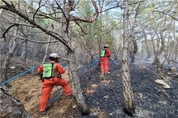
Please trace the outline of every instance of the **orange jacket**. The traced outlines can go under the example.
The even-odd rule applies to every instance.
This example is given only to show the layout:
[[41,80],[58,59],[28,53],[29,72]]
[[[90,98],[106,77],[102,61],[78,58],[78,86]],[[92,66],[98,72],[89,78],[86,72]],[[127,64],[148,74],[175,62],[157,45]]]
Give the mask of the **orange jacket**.
[[[57,72],[60,74],[61,74],[65,73],[65,69],[58,63],[55,63],[54,66],[54,75],[52,76],[56,77],[57,77],[56,71]],[[37,69],[37,70],[40,75],[43,71],[43,64],[41,64]]]

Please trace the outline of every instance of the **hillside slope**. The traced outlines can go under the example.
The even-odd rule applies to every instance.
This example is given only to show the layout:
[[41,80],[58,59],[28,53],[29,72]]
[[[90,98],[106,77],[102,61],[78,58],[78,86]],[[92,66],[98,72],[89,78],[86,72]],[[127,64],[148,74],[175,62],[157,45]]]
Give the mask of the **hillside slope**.
[[[82,116],[78,110],[77,106],[74,99],[66,99],[61,87],[55,87],[52,92],[51,97],[52,102],[49,103],[48,108],[49,110],[45,116],[41,116],[38,110],[39,99],[41,92],[41,82],[38,76],[33,76],[29,75],[15,80],[10,83],[11,85],[10,92],[25,105],[25,109],[30,113],[33,118],[38,118],[42,117],[49,118],[132,118],[123,111],[124,99],[122,91],[123,86],[122,85],[121,75],[120,73],[121,65],[117,63],[117,65],[111,60],[110,69],[111,73],[107,75],[104,79],[99,79],[99,67],[95,68],[91,71],[91,75],[88,75],[86,68],[79,70],[78,73],[85,98],[90,111],[90,114],[87,116]],[[172,87],[169,89],[165,89],[161,86],[155,83],[154,80],[158,79],[156,74],[155,67],[150,64],[138,63],[136,64],[130,64],[131,81],[134,93],[135,101],[135,111],[134,118],[173,118],[178,117],[178,79],[171,77],[167,77],[165,81]],[[60,90],[60,94],[59,98],[55,99],[58,95],[58,90]],[[63,78],[68,78],[66,73]]]

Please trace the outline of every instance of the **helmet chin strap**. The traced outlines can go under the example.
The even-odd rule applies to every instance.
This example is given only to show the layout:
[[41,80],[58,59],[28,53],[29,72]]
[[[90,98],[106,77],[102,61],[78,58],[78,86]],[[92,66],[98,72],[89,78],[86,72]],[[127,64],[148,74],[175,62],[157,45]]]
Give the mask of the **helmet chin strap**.
[[56,59],[56,62],[59,62],[59,59]]

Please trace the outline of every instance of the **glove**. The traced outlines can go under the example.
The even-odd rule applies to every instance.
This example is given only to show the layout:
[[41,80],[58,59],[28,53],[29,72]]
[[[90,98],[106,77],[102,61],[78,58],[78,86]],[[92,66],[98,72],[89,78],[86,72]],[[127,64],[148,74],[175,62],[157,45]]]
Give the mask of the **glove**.
[[61,78],[61,74],[57,72],[57,78]]
[[39,73],[40,77],[40,80],[43,82],[44,81],[43,74]]

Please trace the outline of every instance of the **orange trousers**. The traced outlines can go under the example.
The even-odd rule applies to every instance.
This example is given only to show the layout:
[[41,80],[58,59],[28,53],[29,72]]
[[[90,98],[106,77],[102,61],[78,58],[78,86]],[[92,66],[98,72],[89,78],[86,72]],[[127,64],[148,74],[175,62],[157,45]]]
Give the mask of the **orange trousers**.
[[102,58],[100,58],[100,71],[103,72],[105,73],[103,74],[107,74],[109,70],[109,59],[106,57]]
[[44,111],[46,109],[48,102],[49,98],[50,100],[50,95],[52,90],[54,86],[62,86],[66,95],[67,96],[71,95],[71,90],[70,85],[67,80],[60,78],[55,77],[52,79],[53,78],[49,79],[44,79],[44,82],[42,84],[42,92],[40,100],[39,111]]

